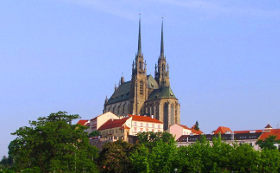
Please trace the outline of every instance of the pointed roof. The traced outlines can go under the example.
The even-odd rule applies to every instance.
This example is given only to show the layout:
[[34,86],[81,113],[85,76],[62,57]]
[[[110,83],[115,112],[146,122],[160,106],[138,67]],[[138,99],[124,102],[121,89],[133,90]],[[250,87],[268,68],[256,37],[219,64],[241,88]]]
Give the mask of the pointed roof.
[[138,49],[137,54],[140,55],[142,54],[141,41],[141,18],[139,18],[139,28],[138,41]]
[[83,126],[85,126],[90,122],[87,120],[80,120],[76,123]]
[[130,117],[125,117],[127,118],[117,119],[110,119],[106,122],[100,127],[99,128],[98,130],[104,130],[118,127],[122,127]]
[[267,129],[272,129],[272,126],[269,124],[268,124],[264,127]]
[[164,46],[163,33],[163,21],[162,19],[161,30],[161,39],[160,52],[160,57],[164,57]]
[[280,140],[280,129],[271,129],[271,130],[264,132],[263,132],[259,138],[259,140],[263,140],[269,137],[270,136],[276,136],[276,140]]
[[230,128],[222,126],[220,126],[212,133],[216,134],[220,134],[219,133],[223,134],[228,133],[232,133],[232,130]]

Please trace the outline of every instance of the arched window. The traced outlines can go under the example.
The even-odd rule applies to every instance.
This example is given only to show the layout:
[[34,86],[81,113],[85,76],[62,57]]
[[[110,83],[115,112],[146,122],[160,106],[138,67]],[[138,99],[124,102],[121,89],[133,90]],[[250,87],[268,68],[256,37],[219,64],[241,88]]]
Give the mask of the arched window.
[[140,81],[140,94],[143,95],[144,93],[144,82],[142,81]]
[[156,108],[155,115],[156,119],[160,120],[159,119],[159,106],[160,105],[156,104]]
[[122,112],[125,116],[126,109],[125,111],[126,106],[125,108],[126,103],[124,103],[123,106],[123,112]]
[[175,121],[176,125],[178,122],[177,118],[178,110],[178,104],[176,102],[175,109]]
[[168,129],[168,125],[169,121],[168,122],[169,116],[169,110],[168,106],[169,108],[169,103],[166,102],[164,105],[164,130],[167,130]]
[[176,123],[174,121],[175,116],[174,115],[174,104],[172,104],[171,107],[171,124],[172,124]]

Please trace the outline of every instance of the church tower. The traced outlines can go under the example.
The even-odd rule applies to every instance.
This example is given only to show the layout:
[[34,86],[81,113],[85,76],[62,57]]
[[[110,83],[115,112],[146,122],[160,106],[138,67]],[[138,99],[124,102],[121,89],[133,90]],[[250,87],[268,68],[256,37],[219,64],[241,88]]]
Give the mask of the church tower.
[[168,87],[170,86],[169,75],[169,67],[166,61],[166,57],[164,55],[164,48],[163,31],[163,22],[162,20],[161,31],[161,38],[160,51],[160,55],[158,59],[158,65],[156,65],[155,70],[155,78],[159,85],[159,87]]
[[146,65],[142,52],[141,37],[141,19],[139,19],[139,26],[138,45],[138,50],[132,65],[132,75],[130,93],[130,112],[133,114],[139,115],[144,113],[144,108],[143,110],[144,103],[147,99],[148,93],[147,84]]

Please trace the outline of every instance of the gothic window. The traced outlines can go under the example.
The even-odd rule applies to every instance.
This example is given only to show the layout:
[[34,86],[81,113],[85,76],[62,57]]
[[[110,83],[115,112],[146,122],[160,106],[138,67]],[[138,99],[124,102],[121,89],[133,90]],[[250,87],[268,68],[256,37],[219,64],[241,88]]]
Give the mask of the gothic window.
[[143,66],[141,61],[140,63],[139,61],[139,69],[142,69],[142,65]]
[[174,104],[172,104],[171,107],[171,124],[174,124],[174,117],[175,119],[174,114]]
[[144,85],[143,81],[140,81],[140,94],[143,95],[144,93]]
[[125,104],[127,103],[124,103],[122,107],[122,114],[125,114]]
[[115,106],[113,106],[112,111],[115,115]]
[[168,109],[169,105],[167,102],[164,104],[164,130],[167,130],[168,129],[168,125],[169,121],[168,123],[169,113],[169,107]]
[[156,108],[155,115],[156,119],[159,119],[159,105],[157,103]]
[[177,118],[178,114],[177,116],[178,113],[178,109],[177,111],[178,105],[176,103],[175,110],[175,121],[176,125],[178,122]]
[[121,113],[121,104],[120,106],[119,104],[117,109],[119,109],[117,111],[119,116]]

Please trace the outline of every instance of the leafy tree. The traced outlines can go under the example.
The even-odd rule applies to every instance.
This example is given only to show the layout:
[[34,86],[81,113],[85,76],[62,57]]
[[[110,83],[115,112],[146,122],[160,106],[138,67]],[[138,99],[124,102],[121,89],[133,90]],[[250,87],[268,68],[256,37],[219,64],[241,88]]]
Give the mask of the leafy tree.
[[11,167],[13,162],[11,157],[9,157],[3,156],[2,160],[0,161],[0,165],[4,168],[10,168]]
[[248,144],[243,144],[235,146],[234,150],[231,154],[230,159],[231,166],[233,171],[240,172],[245,172],[243,173],[250,172],[256,172],[258,168],[257,169],[258,162],[260,158],[260,153],[257,151],[253,149],[253,147]]
[[106,143],[102,148],[102,150],[100,153],[98,161],[100,168],[102,172],[121,173],[131,172],[132,168],[131,160],[129,158],[130,152],[131,154],[134,149],[134,145],[130,144],[126,142],[122,141],[118,140],[120,141]]
[[276,136],[270,136],[264,140],[258,140],[257,143],[262,149],[277,149],[277,148],[274,144],[280,143],[280,140],[276,140]]
[[138,143],[144,145],[150,149],[151,149],[160,141],[166,143],[170,145],[174,145],[175,144],[175,140],[173,136],[170,133],[166,132],[142,132],[137,134],[138,139]]
[[280,152],[278,150],[264,149],[260,152],[260,157],[258,165],[258,172],[263,173],[274,173],[280,172]]
[[85,129],[87,128],[80,125],[72,125],[71,122],[79,117],[78,115],[69,115],[65,112],[58,112],[56,113],[52,113],[48,116],[38,118],[38,121],[29,121],[30,126],[22,127],[12,134],[17,136],[15,140],[11,141],[9,148],[9,156],[14,159],[14,167],[16,171],[35,172],[98,172],[94,161],[97,157],[97,149],[89,144],[89,140]]
[[133,164],[134,168],[134,172],[150,172],[154,173],[159,172],[165,173],[166,172],[172,172],[174,165],[177,148],[176,149],[175,141],[172,135],[166,132],[160,133],[146,132],[142,132],[144,133],[139,133],[138,136],[140,147],[136,148],[136,150],[131,154],[130,158]]
[[139,145],[137,149],[130,155],[130,159],[132,163],[133,167],[133,172],[142,173],[146,173],[150,172],[150,165],[148,158],[149,154],[149,150],[146,146],[142,144],[143,145]]
[[200,130],[198,121],[196,121],[194,127],[195,130]]
[[97,130],[92,131],[89,135],[89,137],[93,137],[100,136],[100,132]]

